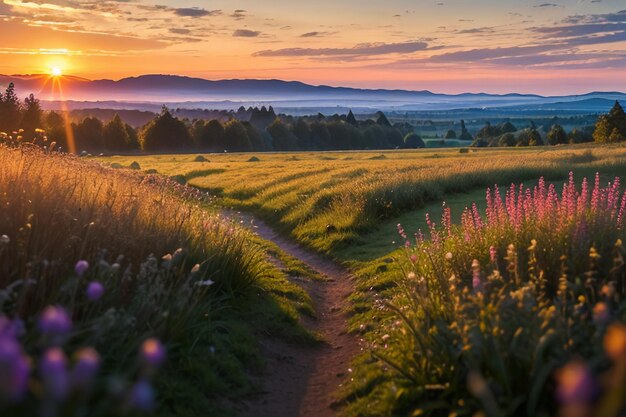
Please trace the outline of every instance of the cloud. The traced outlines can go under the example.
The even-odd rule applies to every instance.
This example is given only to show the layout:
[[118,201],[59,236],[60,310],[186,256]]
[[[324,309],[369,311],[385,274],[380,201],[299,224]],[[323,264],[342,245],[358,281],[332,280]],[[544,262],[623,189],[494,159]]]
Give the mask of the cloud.
[[493,33],[495,28],[491,27],[478,27],[480,28],[475,28],[459,30],[456,31],[457,34],[474,34],[489,33]]
[[301,34],[299,37],[304,38],[322,37],[330,35],[335,33],[337,32],[335,32],[314,31],[310,32],[309,32]]
[[247,13],[247,11],[242,9],[238,9],[234,11],[230,16],[236,20],[242,20],[246,17]]
[[0,0],[0,15],[4,15],[7,16],[11,14],[12,8],[11,6],[7,4]]
[[146,39],[129,36],[119,36],[110,34],[55,30],[51,28],[42,26],[32,26],[18,21],[4,21],[0,26],[0,47],[22,49],[30,49],[34,48],[83,51],[96,50],[118,52],[128,52],[161,49],[169,45],[165,42],[154,39]]
[[428,44],[421,41],[410,41],[412,42],[392,43],[372,43],[360,44],[350,48],[288,48],[276,50],[268,50],[256,52],[253,56],[262,57],[312,57],[327,56],[344,57],[367,56],[405,53],[411,53],[428,49]]
[[191,30],[182,28],[170,28],[169,31],[170,33],[184,35],[191,33]]
[[251,30],[247,29],[239,29],[234,31],[232,36],[235,37],[243,37],[250,38],[257,37],[261,35],[260,31]]
[[608,34],[626,31],[626,22],[624,23],[594,23],[560,26],[544,27],[532,28],[535,32],[548,35],[552,37],[559,38],[580,37],[590,35]]
[[538,5],[532,6],[535,8],[548,8],[561,7],[557,4],[553,3],[543,3]]
[[169,10],[173,11],[177,16],[186,17],[191,17],[195,18],[209,16],[214,16],[219,15],[223,12],[220,10],[208,10],[201,8],[194,7],[192,8],[173,8]]

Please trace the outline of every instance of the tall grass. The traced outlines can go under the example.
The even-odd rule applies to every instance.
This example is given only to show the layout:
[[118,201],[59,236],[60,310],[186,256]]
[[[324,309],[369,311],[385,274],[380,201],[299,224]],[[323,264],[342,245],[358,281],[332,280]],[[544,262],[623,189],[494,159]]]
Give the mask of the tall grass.
[[[195,368],[190,380],[215,379],[226,371],[212,369],[217,359],[204,356],[202,367],[193,352],[213,340],[213,349],[232,349],[238,334],[230,334],[226,342],[218,337],[230,327],[218,314],[226,307],[224,299],[243,293],[267,273],[268,266],[257,246],[250,243],[245,232],[206,210],[207,198],[203,193],[156,176],[116,170],[66,154],[47,153],[37,148],[0,146],[0,370],[0,412],[4,415],[97,415],[149,411],[155,407],[152,379],[166,349],[170,360],[163,378],[156,381],[159,387],[167,386],[171,395],[180,397],[182,388],[191,385],[180,377]],[[86,363],[102,377],[88,384],[81,372]],[[166,401],[161,403],[160,411],[179,407]],[[224,380],[232,380],[238,369],[232,368]],[[229,363],[231,353],[225,353],[223,363]],[[157,336],[165,346],[160,348]]]
[[572,174],[559,191],[541,179],[535,187],[513,185],[504,193],[496,187],[488,190],[484,214],[474,206],[467,207],[459,225],[452,224],[450,211],[445,209],[439,226],[429,219],[429,230],[410,236],[399,224],[399,233],[407,243],[402,272],[396,271],[395,289],[379,300],[373,311],[380,310],[381,327],[370,334],[373,361],[353,377],[357,384],[353,409],[363,414],[363,402],[380,403],[372,415],[382,411],[394,415],[471,415],[479,411],[489,416],[534,416],[538,415],[617,416],[624,411],[624,400],[617,393],[626,389],[626,318],[624,252],[623,245],[626,197],[621,191],[619,177],[602,187],[599,175],[577,186]]

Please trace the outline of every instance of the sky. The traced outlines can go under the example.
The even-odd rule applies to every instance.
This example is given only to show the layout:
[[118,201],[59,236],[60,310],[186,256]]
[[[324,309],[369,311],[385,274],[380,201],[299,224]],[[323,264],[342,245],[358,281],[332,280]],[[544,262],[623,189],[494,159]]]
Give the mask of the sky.
[[0,74],[48,73],[56,67],[65,73],[92,79],[116,79],[144,74],[172,74],[213,79],[250,78],[296,80],[314,84],[371,88],[394,88],[451,93],[461,92],[568,94],[596,91],[626,91],[626,0],[308,0],[230,0],[226,1],[174,0],[0,0]]

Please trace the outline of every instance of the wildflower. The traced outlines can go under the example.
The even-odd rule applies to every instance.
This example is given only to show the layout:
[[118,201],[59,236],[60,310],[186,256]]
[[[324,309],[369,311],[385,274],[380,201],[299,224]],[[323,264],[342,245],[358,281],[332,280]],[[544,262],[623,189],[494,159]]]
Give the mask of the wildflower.
[[607,354],[612,360],[617,361],[624,358],[626,354],[626,326],[619,324],[612,324],[607,330],[604,337],[604,348]]
[[417,279],[416,278],[416,274],[414,272],[410,272],[407,274],[407,278],[411,280]]
[[71,331],[72,327],[71,319],[67,313],[62,307],[56,306],[48,306],[43,312],[40,317],[38,322],[39,328],[44,334],[52,336],[61,336],[65,335]]
[[82,278],[85,273],[89,267],[89,263],[84,260],[80,260],[76,263],[75,268],[75,272],[77,277]]
[[417,261],[417,256],[415,254],[411,254],[413,255],[410,255],[410,260],[414,265]]
[[158,339],[154,338],[150,338],[145,341],[142,345],[140,351],[140,358],[143,363],[149,366],[153,367],[157,367],[161,365],[165,360],[166,356],[166,352],[164,347]]
[[195,264],[191,270],[192,275],[193,274],[197,273],[200,269],[200,264]]
[[150,383],[146,379],[142,379],[135,383],[130,392],[129,401],[129,407],[135,410],[144,412],[148,412],[154,409],[155,401],[155,396],[154,391]]
[[202,286],[207,287],[211,286],[216,283],[213,280],[209,279],[205,280],[196,282],[197,287],[198,286]]
[[51,348],[45,352],[40,367],[40,371],[46,395],[52,400],[56,402],[63,401],[67,396],[69,392],[69,376],[67,370],[67,360],[63,351],[59,348]]
[[607,323],[610,317],[610,313],[609,308],[607,304],[603,302],[598,302],[593,308],[593,318],[594,322],[598,325]]
[[603,296],[608,299],[612,299],[615,296],[616,292],[615,285],[613,282],[609,282],[609,283],[602,286],[600,293]]
[[0,244],[7,245],[10,243],[10,237],[5,234],[4,234],[0,236]]
[[482,284],[480,272],[480,264],[478,260],[474,259],[472,263],[473,276],[472,281],[472,286],[475,292],[481,292],[482,290]]
[[99,282],[97,281],[93,281],[89,283],[89,284],[86,291],[87,298],[91,301],[95,301],[101,298],[103,295],[105,291],[104,286]]
[[450,252],[447,252],[445,256],[445,259],[449,261],[452,260],[453,256],[454,255]]
[[494,246],[490,246],[489,252],[490,254],[490,259],[491,263],[496,263],[497,259],[497,252],[495,247]]
[[99,370],[101,361],[100,356],[96,350],[90,347],[79,350],[75,355],[75,359],[76,361],[71,374],[72,385],[78,389],[91,387]]
[[7,335],[0,334],[0,403],[2,400],[12,402],[19,401],[26,394],[30,370],[30,362],[23,352],[22,348],[16,339]]
[[597,384],[587,365],[580,361],[573,361],[568,364],[557,372],[556,377],[558,385],[556,394],[559,401],[563,404],[568,405],[577,404],[584,405],[592,402],[597,392]]

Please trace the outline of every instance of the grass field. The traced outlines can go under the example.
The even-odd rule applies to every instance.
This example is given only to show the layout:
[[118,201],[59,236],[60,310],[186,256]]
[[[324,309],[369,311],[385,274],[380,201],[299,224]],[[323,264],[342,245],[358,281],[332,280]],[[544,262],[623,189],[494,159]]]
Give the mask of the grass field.
[[[581,364],[568,362],[577,357],[590,361],[584,367],[599,378],[621,380],[620,360],[611,356],[611,337],[621,337],[624,310],[621,295],[599,296],[607,288],[622,288],[619,265],[621,246],[614,246],[623,229],[596,220],[616,217],[619,203],[612,195],[621,190],[617,185],[598,191],[598,201],[609,197],[611,214],[594,209],[593,197],[573,197],[582,185],[570,185],[562,201],[577,201],[580,215],[555,213],[553,217],[529,218],[523,230],[499,225],[483,226],[487,237],[463,243],[463,230],[470,230],[468,220],[460,227],[463,209],[475,202],[478,212],[489,209],[485,202],[485,189],[499,183],[502,194],[512,182],[536,187],[541,176],[556,189],[555,198],[573,170],[578,180],[588,176],[590,185],[597,171],[602,185],[626,173],[626,146],[603,146],[464,150],[452,149],[405,151],[250,154],[204,154],[208,161],[196,162],[196,155],[114,156],[100,159],[103,163],[126,167],[137,161],[140,170],[161,173],[218,196],[217,205],[231,206],[256,213],[299,242],[344,262],[355,274],[356,292],[351,296],[352,331],[361,335],[371,349],[356,362],[352,382],[342,392],[350,404],[345,413],[352,416],[469,414],[481,409],[486,415],[533,415],[537,412],[555,412],[566,396],[561,369],[573,372]],[[447,207],[453,225],[440,243],[415,242],[412,235],[420,230],[428,236],[427,212],[437,224]],[[596,388],[606,396],[585,406],[620,410],[610,391],[624,386],[618,383]],[[581,316],[581,309],[597,310],[609,306],[611,320],[599,321],[596,314]],[[562,301],[545,292],[547,279],[560,283]],[[527,343],[515,342],[521,324],[515,317],[526,317]],[[586,323],[573,335],[562,331],[564,324],[574,319]],[[521,307],[511,307],[508,294],[526,294]],[[549,335],[559,339],[564,348],[542,346]],[[412,242],[407,250],[396,225],[401,224]],[[420,292],[420,285],[439,286],[437,291]],[[484,293],[476,294],[476,282],[486,281]],[[520,272],[520,280],[510,278],[511,267]],[[544,349],[548,357],[536,356],[531,349]],[[534,202],[525,203],[524,213],[532,213]],[[563,217],[571,226],[558,226]],[[493,368],[491,359],[499,361],[500,368]],[[446,266],[450,255],[455,267]],[[449,277],[452,286],[440,284]],[[475,320],[476,313],[487,321]],[[511,381],[524,381],[521,387]]]
[[[164,175],[185,179],[188,184],[222,197],[222,204],[254,211],[284,231],[288,231],[295,239],[319,251],[335,255],[375,229],[393,222],[399,216],[432,204],[439,205],[446,199],[462,204],[465,194],[473,201],[476,193],[495,183],[506,184],[537,179],[542,175],[548,180],[564,180],[570,170],[589,175],[600,169],[607,176],[622,172],[626,166],[626,147],[600,147],[590,148],[573,146],[552,148],[475,149],[463,154],[458,149],[374,152],[342,152],[263,154],[255,157],[248,154],[205,154],[209,162],[194,162],[196,155],[116,156],[104,158],[104,162],[127,166],[138,161],[141,170],[154,170]],[[327,225],[333,225],[332,232],[327,231]]]

